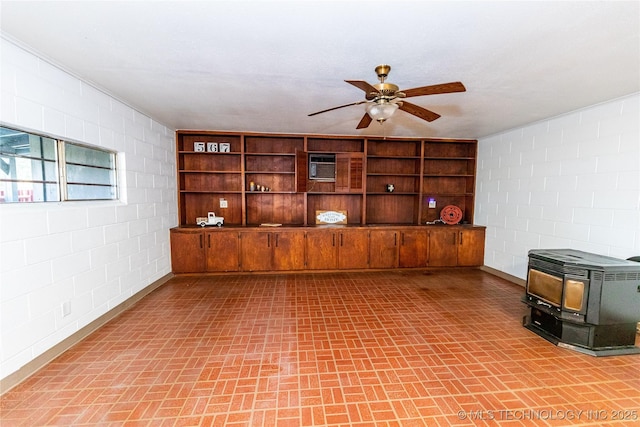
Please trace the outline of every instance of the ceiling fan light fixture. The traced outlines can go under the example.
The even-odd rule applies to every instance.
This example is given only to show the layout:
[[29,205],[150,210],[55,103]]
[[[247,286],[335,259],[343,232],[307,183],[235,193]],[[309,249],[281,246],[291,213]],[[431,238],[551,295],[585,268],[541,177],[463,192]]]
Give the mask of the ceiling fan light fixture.
[[375,120],[381,124],[394,115],[395,111],[399,109],[420,119],[431,122],[441,117],[438,113],[429,110],[423,107],[404,101],[405,98],[428,95],[443,94],[466,91],[465,86],[460,82],[453,82],[417,87],[401,91],[397,85],[385,81],[392,67],[382,64],[375,69],[379,82],[373,85],[363,80],[344,80],[365,93],[365,100],[342,105],[309,114],[311,116],[362,103],[367,103],[366,112],[355,129],[365,129]]
[[393,115],[398,108],[398,104],[384,101],[371,104],[367,106],[367,112],[372,119],[382,123]]

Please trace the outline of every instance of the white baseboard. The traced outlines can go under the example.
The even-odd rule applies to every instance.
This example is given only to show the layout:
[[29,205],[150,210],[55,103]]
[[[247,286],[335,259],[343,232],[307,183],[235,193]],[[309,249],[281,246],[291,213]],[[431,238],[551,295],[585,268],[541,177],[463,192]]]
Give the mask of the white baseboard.
[[481,266],[480,268],[481,270],[511,282],[520,286],[524,288],[526,285],[526,280],[517,277],[493,268],[486,266]]

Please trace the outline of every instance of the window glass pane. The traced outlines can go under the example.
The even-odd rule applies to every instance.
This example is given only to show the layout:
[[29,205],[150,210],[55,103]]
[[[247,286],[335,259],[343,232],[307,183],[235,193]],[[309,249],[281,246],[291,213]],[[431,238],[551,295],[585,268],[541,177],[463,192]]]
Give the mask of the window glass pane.
[[56,140],[49,138],[29,134],[21,131],[0,127],[0,153],[25,157],[39,158],[51,160],[55,160],[56,144]]
[[57,168],[55,162],[46,160],[24,159],[16,158],[17,169],[18,179],[23,180],[45,181],[55,183],[57,180]]
[[72,184],[67,185],[67,196],[68,200],[107,200],[116,198],[116,191],[115,187],[90,185]]
[[65,149],[67,192],[67,198],[70,200],[82,200],[117,199],[115,163],[115,154],[110,152],[76,145],[71,143],[65,143]]
[[65,158],[67,163],[108,168],[114,168],[114,157],[112,153],[106,151],[89,148],[69,143],[65,143]]
[[11,129],[0,127],[0,202],[60,201],[56,157],[56,140]]
[[91,167],[67,164],[67,181],[69,184],[74,183],[97,184],[110,185],[114,185],[115,181],[115,172],[114,170]]

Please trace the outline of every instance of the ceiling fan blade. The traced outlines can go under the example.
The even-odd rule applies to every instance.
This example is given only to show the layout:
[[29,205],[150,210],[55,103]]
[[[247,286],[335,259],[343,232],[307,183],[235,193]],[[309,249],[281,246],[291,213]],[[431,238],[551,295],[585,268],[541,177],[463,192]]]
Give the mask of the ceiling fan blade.
[[366,112],[357,126],[356,129],[360,129],[367,128],[373,120],[371,116],[367,113]]
[[346,80],[344,81],[362,90],[368,94],[372,92],[377,93],[379,92],[376,88],[367,82],[366,81],[354,80]]
[[368,101],[358,101],[351,103],[347,104],[338,106],[312,113],[308,115],[309,117],[330,111],[350,106],[357,105],[367,102]]
[[399,109],[418,117],[429,122],[439,119],[440,115],[436,113],[414,104],[409,103],[405,101],[402,101],[401,106],[400,104]]
[[451,82],[447,83],[427,86],[410,89],[401,91],[408,97],[438,94],[458,92],[463,92],[467,90],[461,82]]

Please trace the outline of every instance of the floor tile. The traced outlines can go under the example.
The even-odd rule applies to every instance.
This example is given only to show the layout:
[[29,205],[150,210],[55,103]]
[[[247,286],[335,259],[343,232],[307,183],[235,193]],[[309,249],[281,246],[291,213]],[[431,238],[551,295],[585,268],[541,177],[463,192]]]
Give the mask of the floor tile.
[[526,309],[520,300],[524,289],[480,270],[455,270],[269,275],[194,276],[174,278],[0,398],[0,424],[4,426],[325,426],[477,426],[640,425],[640,355],[595,358],[553,345],[521,326]]

